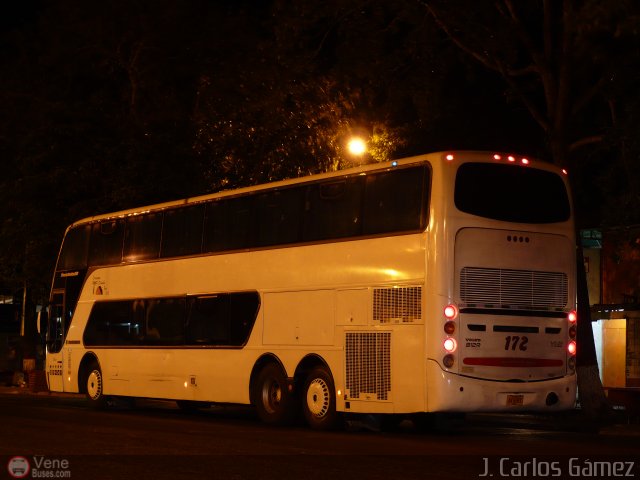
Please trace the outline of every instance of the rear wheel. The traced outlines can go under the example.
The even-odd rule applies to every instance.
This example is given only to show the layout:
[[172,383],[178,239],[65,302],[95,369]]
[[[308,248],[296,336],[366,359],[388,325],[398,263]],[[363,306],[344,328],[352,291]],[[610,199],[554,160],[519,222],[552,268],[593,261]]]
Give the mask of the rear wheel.
[[292,423],[295,416],[295,403],[288,379],[280,367],[275,364],[269,364],[261,370],[256,379],[253,390],[253,403],[261,420],[267,424],[276,425],[286,425]]
[[336,410],[336,402],[335,391],[332,377],[326,368],[322,367],[315,367],[307,376],[304,385],[302,403],[304,416],[307,423],[312,429],[319,430],[330,430],[335,428],[338,424],[339,416]]

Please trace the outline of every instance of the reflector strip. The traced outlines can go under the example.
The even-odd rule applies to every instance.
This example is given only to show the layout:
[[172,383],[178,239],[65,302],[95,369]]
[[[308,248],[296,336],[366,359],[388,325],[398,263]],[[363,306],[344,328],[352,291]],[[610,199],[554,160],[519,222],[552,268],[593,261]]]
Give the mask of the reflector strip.
[[512,357],[467,357],[462,360],[465,365],[485,366],[506,367],[522,367],[526,368],[545,367],[555,367],[563,365],[563,360],[559,359],[520,358]]

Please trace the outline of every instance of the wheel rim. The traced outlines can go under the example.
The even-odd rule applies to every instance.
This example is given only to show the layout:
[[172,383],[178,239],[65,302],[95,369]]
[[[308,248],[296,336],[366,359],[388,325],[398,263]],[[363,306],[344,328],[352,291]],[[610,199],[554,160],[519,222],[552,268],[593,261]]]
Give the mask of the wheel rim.
[[102,395],[102,384],[101,373],[97,370],[92,370],[87,380],[87,393],[89,397],[93,400],[99,399]]
[[266,411],[270,413],[273,413],[277,411],[281,404],[282,398],[282,389],[280,385],[277,381],[274,380],[264,383],[262,390],[262,402]]
[[315,378],[310,383],[307,389],[306,402],[309,412],[316,417],[321,418],[325,416],[329,410],[330,404],[330,390],[326,381],[321,378]]

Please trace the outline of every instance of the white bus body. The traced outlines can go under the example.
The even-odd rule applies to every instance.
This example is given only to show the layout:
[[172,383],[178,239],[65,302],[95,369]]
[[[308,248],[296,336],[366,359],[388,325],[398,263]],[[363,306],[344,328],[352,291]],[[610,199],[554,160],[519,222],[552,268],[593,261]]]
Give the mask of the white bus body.
[[[99,216],[76,222],[67,230],[52,288],[46,368],[51,391],[83,392],[98,403],[108,396],[160,398],[187,402],[254,403],[265,422],[286,423],[300,407],[313,428],[328,428],[335,423],[336,412],[403,414],[426,412],[514,411],[552,411],[571,408],[575,400],[575,237],[565,174],[549,164],[485,152],[444,152]],[[299,230],[312,231],[311,235],[269,231],[264,242],[253,237],[207,251],[182,230],[179,246],[169,247],[170,215],[192,206],[196,226],[201,218],[212,237],[227,234],[207,225],[221,201],[236,199],[221,228],[236,228],[245,211],[235,207],[250,197],[247,223],[276,222],[286,218],[264,206],[282,192],[304,202],[290,217],[303,217],[315,208],[313,191],[319,184],[318,209],[344,209],[340,195],[390,181],[396,171],[425,176],[410,187],[421,199],[410,204],[416,219],[399,220],[396,227],[376,226],[374,217],[393,207],[393,197],[386,193],[356,208],[351,223],[370,222],[353,234],[338,231],[338,238],[329,238],[306,220],[299,220]],[[157,215],[159,252],[137,258],[131,244],[149,234],[127,226],[148,215]],[[122,228],[123,255],[117,262],[101,261],[100,241]],[[522,201],[496,192],[494,169],[510,181],[502,194],[538,197],[502,210],[501,201]],[[519,175],[539,177],[556,185],[542,192],[539,184],[520,185]],[[153,321],[162,329],[160,340],[152,339]],[[180,250],[184,242],[193,242],[195,250]],[[289,200],[274,205],[296,210]],[[332,222],[337,212],[325,213]]]

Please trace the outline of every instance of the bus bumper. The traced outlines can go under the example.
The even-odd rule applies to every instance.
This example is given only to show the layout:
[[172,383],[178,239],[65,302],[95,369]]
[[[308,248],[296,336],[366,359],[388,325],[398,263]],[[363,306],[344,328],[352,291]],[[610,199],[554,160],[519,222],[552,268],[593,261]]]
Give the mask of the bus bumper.
[[434,412],[528,411],[543,411],[548,412],[566,410],[574,408],[576,400],[576,374],[544,381],[526,382],[507,382],[486,380],[463,376],[445,371],[433,360],[427,360],[427,411]]

